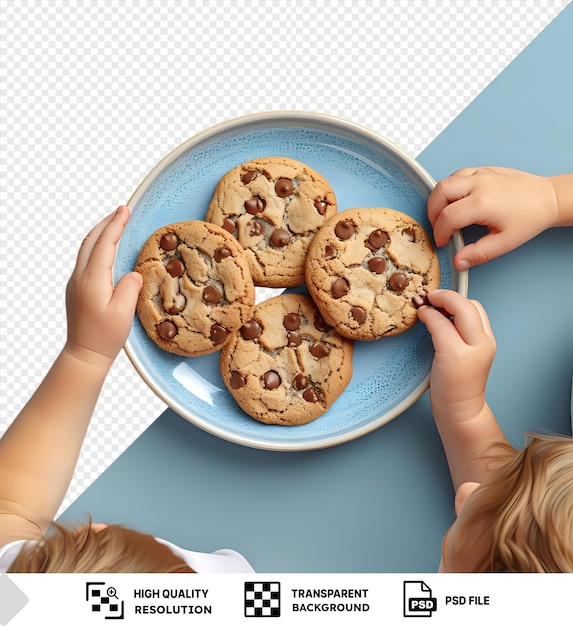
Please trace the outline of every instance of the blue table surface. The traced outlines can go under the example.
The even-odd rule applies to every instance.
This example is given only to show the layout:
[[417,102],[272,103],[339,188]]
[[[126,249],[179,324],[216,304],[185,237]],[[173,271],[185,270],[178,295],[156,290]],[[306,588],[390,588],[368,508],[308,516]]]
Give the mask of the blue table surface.
[[[438,569],[442,536],[453,520],[453,491],[441,443],[432,419],[427,394],[398,418],[371,434],[338,447],[308,452],[272,452],[247,448],[222,440],[202,431],[168,409],[59,517],[61,522],[84,523],[89,512],[95,521],[118,523],[162,537],[192,550],[209,551],[228,546],[242,552],[259,572],[432,572]],[[470,271],[469,296],[482,302],[489,314],[499,347],[488,387],[488,400],[511,443],[522,446],[525,431],[571,433],[570,398],[573,369],[573,229],[551,229],[510,254]],[[417,158],[437,181],[463,166],[501,165],[543,174],[573,172],[573,81],[568,80],[573,52],[573,7],[569,5]],[[482,234],[476,226],[463,230],[467,242]],[[126,406],[126,420],[137,419]]]

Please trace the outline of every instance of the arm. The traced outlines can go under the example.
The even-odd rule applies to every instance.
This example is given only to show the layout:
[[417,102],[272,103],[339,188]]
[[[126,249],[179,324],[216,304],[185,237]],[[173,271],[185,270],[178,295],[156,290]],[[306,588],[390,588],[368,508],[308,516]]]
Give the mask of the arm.
[[438,246],[445,245],[455,230],[474,224],[486,226],[490,232],[475,242],[467,245],[455,255],[454,261],[459,270],[484,263],[516,248],[548,228],[556,226],[573,226],[573,174],[545,177],[507,168],[493,167],[461,169],[438,183],[430,195],[428,201],[428,216],[433,228],[435,241]]
[[132,272],[123,277],[114,290],[111,274],[117,244],[130,213],[124,206],[101,222],[86,237],[79,251],[75,268],[67,287],[68,338],[65,346],[39,387],[0,440],[0,546],[14,539],[38,538],[48,529],[67,491],[93,411],[107,373],[126,339],[132,324],[137,295],[141,286],[141,276]]
[[[496,449],[485,450],[486,444],[509,444],[485,400],[486,383],[495,353],[495,340],[486,314],[480,304],[469,300],[456,292],[445,290],[436,290],[429,293],[428,298],[432,306],[421,306],[418,312],[420,320],[425,323],[432,336],[435,352],[430,378],[430,400],[435,420],[444,448],[455,490],[465,482],[481,483]],[[452,320],[433,307],[443,309],[452,316]]]

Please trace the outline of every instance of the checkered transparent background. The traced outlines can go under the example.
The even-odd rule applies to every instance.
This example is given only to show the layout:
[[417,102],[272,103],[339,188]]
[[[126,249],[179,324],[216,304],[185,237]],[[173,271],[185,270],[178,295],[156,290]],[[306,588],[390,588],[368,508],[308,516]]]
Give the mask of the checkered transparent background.
[[[314,110],[346,118],[384,134],[415,156],[567,5],[566,1],[499,0],[487,1],[274,0],[148,1],[129,0],[1,2],[0,38],[2,51],[1,184],[1,399],[0,433],[4,431],[41,381],[65,340],[64,291],[80,242],[91,226],[129,197],[149,170],[179,143],[211,125],[243,114],[276,109]],[[76,498],[165,408],[138,376],[122,353],[110,373],[88,432],[64,507]]]

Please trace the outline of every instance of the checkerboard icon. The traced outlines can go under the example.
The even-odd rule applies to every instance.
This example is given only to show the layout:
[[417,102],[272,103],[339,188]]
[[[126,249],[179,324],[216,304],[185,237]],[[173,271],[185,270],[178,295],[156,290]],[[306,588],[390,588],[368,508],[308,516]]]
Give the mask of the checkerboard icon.
[[280,617],[280,582],[245,582],[244,587],[244,599],[245,617]]
[[105,583],[101,582],[86,582],[86,599],[90,604],[90,608],[91,612],[96,613],[105,614],[105,619],[124,619],[124,602],[118,600],[116,590],[112,587],[104,588]]

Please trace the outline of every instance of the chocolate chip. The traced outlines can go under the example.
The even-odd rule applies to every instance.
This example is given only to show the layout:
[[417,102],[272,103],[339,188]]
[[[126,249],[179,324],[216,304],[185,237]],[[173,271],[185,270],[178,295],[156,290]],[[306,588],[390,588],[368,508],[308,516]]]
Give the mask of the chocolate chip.
[[299,315],[295,313],[290,313],[285,316],[283,320],[283,324],[286,329],[291,331],[298,330],[301,325],[301,320]]
[[253,170],[245,172],[242,176],[241,180],[244,184],[248,184],[257,176],[257,172]]
[[232,234],[234,233],[235,229],[235,223],[229,218],[225,218],[222,227],[227,231]]
[[168,261],[165,267],[167,272],[173,277],[177,277],[182,276],[185,271],[185,266],[181,260],[177,258],[173,258]]
[[222,295],[218,289],[211,285],[209,285],[204,288],[203,292],[202,297],[205,302],[209,304],[214,304],[218,303],[221,299]]
[[306,390],[305,390],[303,394],[303,398],[308,402],[312,402],[313,403],[318,401],[319,399],[318,395],[314,388],[310,388]]
[[231,252],[228,248],[224,246],[219,246],[221,247],[216,248],[214,254],[214,258],[217,263],[220,263],[222,260],[231,256]]
[[330,350],[325,344],[318,342],[313,345],[310,349],[310,353],[317,358],[321,358],[325,357],[329,354]]
[[279,228],[274,230],[270,238],[272,243],[277,247],[283,247],[287,246],[290,242],[291,238],[290,233],[284,229]]
[[262,234],[263,230],[262,225],[258,222],[252,221],[248,224],[250,224],[250,231],[249,231],[251,236],[257,236],[261,234]]
[[384,258],[377,256],[371,258],[368,262],[368,266],[371,272],[378,274],[383,274],[386,269],[386,262]]
[[293,381],[293,385],[295,389],[299,390],[299,391],[306,388],[309,384],[310,381],[309,376],[301,373],[297,375],[296,375]]
[[334,282],[331,287],[331,293],[332,297],[336,299],[340,298],[348,293],[350,288],[348,283],[346,279],[342,278],[337,278]]
[[327,244],[325,248],[325,259],[329,260],[334,258],[338,255],[338,251],[337,250],[333,245],[329,244]]
[[240,329],[241,334],[244,339],[249,340],[253,339],[259,336],[262,330],[261,325],[255,320],[253,319],[246,322]]
[[211,328],[210,337],[214,345],[217,345],[224,342],[227,338],[229,332],[224,327],[218,324],[213,324]]
[[166,251],[170,251],[175,250],[177,246],[179,241],[177,235],[174,233],[170,232],[163,235],[160,240],[160,244],[159,244],[162,249]]
[[429,303],[429,302],[426,292],[422,292],[421,294],[416,294],[413,298],[413,304],[418,308],[424,305],[430,304]]
[[278,373],[274,369],[266,372],[263,376],[263,384],[266,389],[274,389],[278,387],[281,383],[281,379]]
[[347,240],[353,235],[355,231],[355,227],[353,223],[344,219],[343,221],[338,222],[335,228],[335,233],[338,238],[342,240]]
[[165,340],[170,340],[176,335],[178,331],[176,325],[172,322],[168,320],[165,320],[157,325],[157,331],[160,337]]
[[255,197],[248,200],[244,203],[245,210],[251,215],[255,215],[263,211],[266,205],[265,201],[259,197]]
[[388,236],[386,232],[380,229],[372,231],[369,236],[365,245],[374,251],[376,251],[386,244],[388,240]]
[[185,304],[186,304],[184,297],[183,300],[183,304],[179,306],[175,305],[170,308],[167,312],[172,315],[178,314],[179,313],[185,308]]
[[298,332],[290,331],[287,334],[287,346],[290,347],[297,347],[302,344],[302,340]]
[[241,388],[246,385],[246,381],[245,377],[236,371],[231,372],[230,384],[233,389],[237,389]]
[[390,276],[389,281],[389,285],[391,289],[398,292],[403,291],[408,284],[408,278],[404,273],[400,272],[396,272]]
[[286,178],[280,178],[275,184],[275,191],[278,196],[282,198],[286,197],[292,194],[294,188],[293,184],[291,180]]
[[324,319],[320,313],[316,313],[314,319],[314,325],[316,329],[322,332],[327,332],[329,331],[331,327],[326,323]]
[[353,307],[352,307],[350,312],[354,320],[360,324],[363,324],[366,320],[366,313],[364,309],[360,307],[356,306],[355,306]]
[[314,202],[314,205],[320,215],[325,215],[325,214],[327,210],[328,204],[326,200],[317,198]]
[[407,228],[402,231],[402,234],[407,241],[414,242],[415,240],[415,232],[413,228]]

